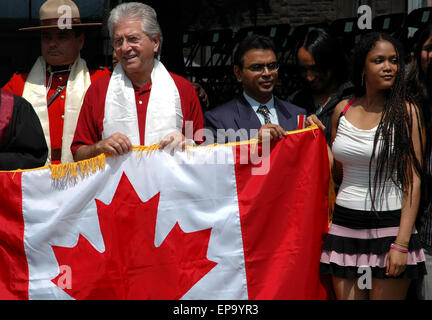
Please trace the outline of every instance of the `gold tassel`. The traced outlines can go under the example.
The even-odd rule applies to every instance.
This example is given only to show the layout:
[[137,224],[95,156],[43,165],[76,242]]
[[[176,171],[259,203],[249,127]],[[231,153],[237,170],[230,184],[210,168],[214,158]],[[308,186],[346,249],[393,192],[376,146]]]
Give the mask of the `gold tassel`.
[[12,182],[15,178],[16,173],[21,172],[21,170],[17,170],[15,171],[14,171],[11,178],[12,180]]
[[158,143],[150,146],[133,146],[132,150],[135,151],[137,151],[137,158],[140,158],[145,150],[146,152],[146,156],[147,156],[152,152],[159,150],[159,145]]
[[52,179],[56,179],[73,178],[77,177],[79,172],[84,176],[90,173],[93,173],[97,171],[105,168],[106,157],[105,153],[93,158],[73,163],[60,164],[54,165],[48,165],[51,171],[51,175]]

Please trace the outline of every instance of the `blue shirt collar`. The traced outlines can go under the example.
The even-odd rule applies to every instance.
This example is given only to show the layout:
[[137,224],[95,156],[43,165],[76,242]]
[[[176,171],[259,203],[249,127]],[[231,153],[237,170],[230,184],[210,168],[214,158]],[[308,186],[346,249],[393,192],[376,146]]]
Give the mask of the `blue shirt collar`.
[[251,105],[255,112],[256,112],[260,105],[266,105],[272,115],[274,108],[274,98],[273,94],[272,97],[264,104],[262,104],[257,101],[249,96],[243,91],[243,95],[249,104]]

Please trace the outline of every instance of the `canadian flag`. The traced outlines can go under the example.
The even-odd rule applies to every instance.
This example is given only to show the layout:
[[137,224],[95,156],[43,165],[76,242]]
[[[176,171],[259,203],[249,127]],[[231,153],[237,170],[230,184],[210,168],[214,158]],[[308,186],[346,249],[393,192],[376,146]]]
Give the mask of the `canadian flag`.
[[327,290],[319,276],[319,261],[323,235],[327,232],[328,218],[329,169],[325,139],[320,131],[315,127],[294,132],[266,149],[264,144],[244,143],[192,148],[172,154],[163,151],[137,148],[127,155],[115,158],[103,155],[80,163],[47,167],[32,170],[0,172],[0,299],[207,299],[211,300],[250,299],[327,299]]

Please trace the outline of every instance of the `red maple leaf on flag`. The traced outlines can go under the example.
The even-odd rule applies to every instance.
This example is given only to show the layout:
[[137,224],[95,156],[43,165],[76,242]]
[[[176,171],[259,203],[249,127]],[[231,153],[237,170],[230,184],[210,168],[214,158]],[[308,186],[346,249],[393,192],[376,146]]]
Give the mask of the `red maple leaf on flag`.
[[[127,176],[123,173],[114,196],[112,202],[108,205],[96,199],[100,227],[105,246],[105,251],[101,253],[85,238],[81,234],[75,247],[69,248],[53,246],[54,252],[57,258],[59,266],[66,266],[65,271],[72,273],[69,275],[61,273],[51,281],[60,287],[72,297],[78,299],[179,299],[217,264],[206,258],[211,229],[187,233],[183,232],[177,222],[173,228],[159,247],[154,246],[156,220],[160,194],[159,193],[146,202],[142,202],[135,191]],[[64,279],[69,279],[72,283],[64,283]]]

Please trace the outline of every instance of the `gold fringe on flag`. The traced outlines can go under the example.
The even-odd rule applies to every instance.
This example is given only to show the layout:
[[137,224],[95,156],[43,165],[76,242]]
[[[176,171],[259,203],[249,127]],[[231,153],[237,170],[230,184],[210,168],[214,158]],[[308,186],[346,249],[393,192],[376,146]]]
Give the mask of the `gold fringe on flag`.
[[[59,164],[55,165],[48,165],[51,171],[51,175],[52,179],[74,178],[78,176],[78,172],[83,176],[93,173],[105,168],[106,158],[110,156],[109,154],[101,154],[96,157],[72,163]],[[155,144],[151,146],[133,146],[133,151],[137,151],[137,157],[141,157],[144,151],[147,157],[151,152],[159,149],[159,144]]]
[[147,156],[151,153],[157,150],[159,150],[159,145],[158,143],[150,146],[133,146],[133,151],[137,151],[137,157],[140,158],[145,150],[146,153],[146,157]]
[[84,176],[97,171],[105,168],[106,156],[105,154],[101,154],[93,158],[88,159],[73,163],[69,163],[53,165],[48,166],[51,171],[51,175],[52,179],[72,178],[77,177],[79,172]]

